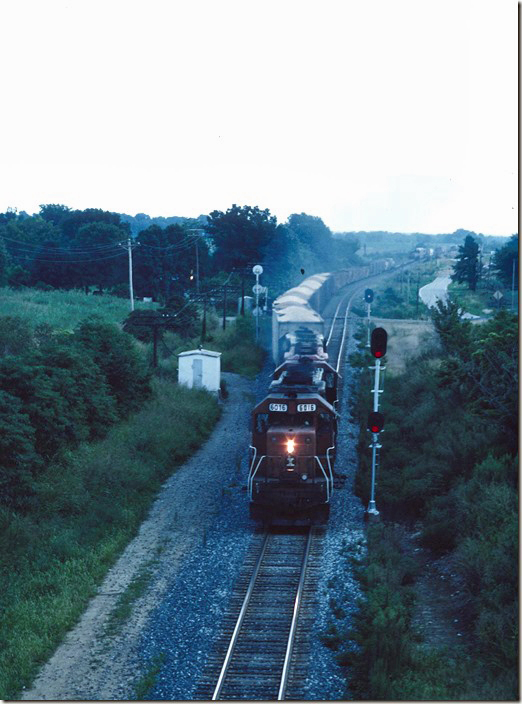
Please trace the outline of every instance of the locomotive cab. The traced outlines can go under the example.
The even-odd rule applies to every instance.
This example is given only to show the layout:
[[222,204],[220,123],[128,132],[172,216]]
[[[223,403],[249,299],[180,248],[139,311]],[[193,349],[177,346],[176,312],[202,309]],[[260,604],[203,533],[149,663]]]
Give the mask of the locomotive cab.
[[324,397],[316,391],[295,388],[285,393],[273,392],[254,409],[252,451],[248,485],[251,514],[254,518],[284,523],[307,523],[325,520],[328,516],[330,499],[333,489],[333,467],[335,452],[335,439],[337,428],[336,412]]

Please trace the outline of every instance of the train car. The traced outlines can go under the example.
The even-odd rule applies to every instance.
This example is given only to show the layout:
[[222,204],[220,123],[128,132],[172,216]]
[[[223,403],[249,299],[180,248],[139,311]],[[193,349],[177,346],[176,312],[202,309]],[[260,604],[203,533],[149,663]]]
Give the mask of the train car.
[[324,335],[324,321],[320,313],[327,298],[326,288],[332,274],[324,273],[312,276],[303,281],[300,285],[291,289],[277,298],[272,305],[272,350],[274,362],[279,365],[283,360],[283,355],[285,351],[285,337],[303,325],[319,333]]
[[308,362],[294,363],[272,382],[268,395],[253,410],[252,454],[248,482],[248,493],[250,501],[250,514],[254,519],[281,524],[294,524],[321,523],[328,519],[332,493],[337,427],[337,414],[333,406],[326,398],[326,382],[317,375],[318,370],[310,359]]
[[273,374],[273,380],[283,380],[287,377],[291,377],[295,370],[302,364],[312,365],[313,369],[310,374],[316,382],[325,381],[324,396],[334,408],[337,402],[337,395],[339,374],[329,363],[324,338],[310,329],[301,327],[293,333],[286,336],[287,350],[284,354],[284,360],[275,370]]

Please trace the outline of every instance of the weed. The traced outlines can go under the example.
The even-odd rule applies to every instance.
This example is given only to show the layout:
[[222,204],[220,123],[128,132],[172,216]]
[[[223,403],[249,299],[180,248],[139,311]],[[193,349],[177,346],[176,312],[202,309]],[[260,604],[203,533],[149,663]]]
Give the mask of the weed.
[[165,653],[161,653],[153,659],[149,667],[143,675],[139,679],[135,686],[135,698],[137,701],[146,700],[155,684],[157,677],[161,670],[166,658]]
[[144,565],[122,594],[120,594],[105,626],[105,635],[112,636],[119,632],[132,613],[133,607],[137,600],[144,594],[151,582],[153,577],[156,561],[151,561]]

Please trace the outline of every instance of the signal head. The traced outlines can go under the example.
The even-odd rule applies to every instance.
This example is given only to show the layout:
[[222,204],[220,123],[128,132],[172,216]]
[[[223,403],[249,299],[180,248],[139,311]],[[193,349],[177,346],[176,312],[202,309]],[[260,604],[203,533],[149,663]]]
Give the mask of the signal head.
[[368,288],[366,290],[365,288],[364,298],[365,302],[370,303],[373,301],[374,297],[374,293],[372,289]]
[[381,327],[377,327],[372,331],[371,336],[371,354],[378,359],[384,357],[386,353],[387,345],[387,333],[385,329]]
[[379,412],[370,412],[368,416],[368,430],[373,433],[379,433],[382,429],[384,425],[384,416]]

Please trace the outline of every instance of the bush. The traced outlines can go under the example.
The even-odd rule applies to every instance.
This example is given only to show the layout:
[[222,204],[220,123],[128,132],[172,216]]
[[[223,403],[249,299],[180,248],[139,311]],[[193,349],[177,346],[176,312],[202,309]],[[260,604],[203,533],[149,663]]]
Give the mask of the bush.
[[61,454],[60,460],[43,469],[35,481],[34,491],[37,498],[30,516],[0,507],[0,565],[2,569],[2,588],[0,592],[0,629],[2,645],[0,652],[0,695],[4,698],[16,698],[22,687],[30,682],[37,670],[76,621],[108,569],[137,530],[161,484],[209,435],[219,415],[219,406],[212,395],[200,390],[189,390],[164,380],[154,384],[155,397],[129,420],[114,427],[105,439]]
[[105,377],[106,382],[116,400],[120,415],[124,416],[132,410],[136,410],[150,394],[150,374],[131,337],[120,330],[113,324],[105,323],[94,318],[89,318],[77,327],[75,333],[75,338],[91,355],[94,362],[101,370]]

